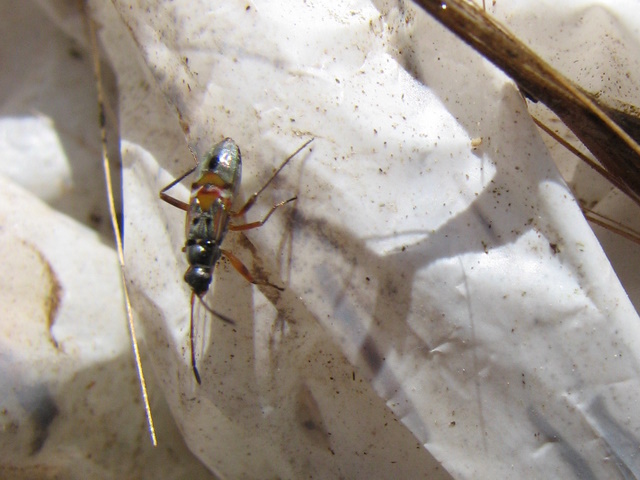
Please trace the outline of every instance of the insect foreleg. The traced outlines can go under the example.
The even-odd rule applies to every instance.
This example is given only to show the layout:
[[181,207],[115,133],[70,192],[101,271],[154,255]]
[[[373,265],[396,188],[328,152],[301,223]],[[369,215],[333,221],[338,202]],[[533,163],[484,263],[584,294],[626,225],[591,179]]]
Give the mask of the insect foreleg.
[[173,181],[162,189],[159,193],[159,197],[164,201],[181,210],[188,211],[189,207],[189,204],[173,197],[165,193],[189,175],[193,173],[197,169],[194,167],[188,171]]

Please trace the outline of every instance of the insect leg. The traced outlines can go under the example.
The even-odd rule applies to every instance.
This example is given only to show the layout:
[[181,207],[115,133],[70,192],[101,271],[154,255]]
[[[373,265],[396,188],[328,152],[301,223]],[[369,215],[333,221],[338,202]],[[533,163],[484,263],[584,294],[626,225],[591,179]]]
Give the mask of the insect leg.
[[[306,142],[293,153],[288,157],[286,158],[269,179],[259,190],[254,193],[239,211],[231,213],[231,216],[241,216],[245,214],[255,203],[258,197],[268,186],[273,180],[288,163],[294,157],[314,140],[314,137]],[[293,199],[287,200],[292,201]]]
[[184,202],[173,197],[167,194],[166,191],[170,190],[173,187],[195,171],[196,167],[192,168],[166,186],[159,192],[159,197],[164,201],[181,210],[188,211],[189,207],[188,203]]
[[233,325],[235,325],[235,321],[228,317],[218,312],[211,307],[204,301],[202,296],[199,297],[200,302],[208,312],[212,314],[217,317],[224,322]]
[[229,260],[234,268],[249,282],[253,284],[260,285],[264,285],[269,286],[275,288],[280,291],[284,291],[284,288],[278,286],[267,281],[254,278],[246,266],[230,251],[221,249],[221,253]]
[[[276,209],[284,205],[297,199],[297,197],[293,197],[287,200],[286,200],[274,205],[265,217],[261,221],[257,221],[245,224],[237,225],[229,224],[228,229],[232,231],[243,231],[252,229],[260,227],[266,223],[266,222]],[[240,213],[233,215],[240,215]]]

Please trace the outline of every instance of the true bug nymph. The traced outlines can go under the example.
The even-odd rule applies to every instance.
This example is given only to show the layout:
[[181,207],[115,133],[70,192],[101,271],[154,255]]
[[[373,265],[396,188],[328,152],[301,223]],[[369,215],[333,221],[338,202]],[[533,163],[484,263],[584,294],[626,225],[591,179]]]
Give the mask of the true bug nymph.
[[[220,247],[228,230],[239,231],[252,229],[262,226],[276,209],[296,199],[294,197],[274,205],[264,218],[260,221],[237,225],[230,223],[230,218],[244,215],[255,203],[256,199],[293,157],[308,145],[313,139],[308,141],[285,160],[263,186],[253,194],[240,210],[233,212],[231,207],[240,187],[242,162],[240,151],[236,143],[231,138],[226,138],[206,153],[196,166],[159,191],[160,198],[170,204],[187,212],[185,228],[186,232],[186,241],[183,250],[186,254],[189,266],[183,278],[191,288],[190,340],[192,369],[197,382],[201,385],[201,380],[196,364],[194,345],[194,308],[196,297],[208,311],[227,323],[234,323],[231,319],[215,311],[204,302],[203,297],[209,288],[216,263],[223,254],[238,272],[251,283],[271,286],[279,290],[283,289],[265,280],[255,279],[244,264],[231,252]],[[196,177],[191,187],[190,200],[188,204],[170,196],[166,192],[193,172]]]

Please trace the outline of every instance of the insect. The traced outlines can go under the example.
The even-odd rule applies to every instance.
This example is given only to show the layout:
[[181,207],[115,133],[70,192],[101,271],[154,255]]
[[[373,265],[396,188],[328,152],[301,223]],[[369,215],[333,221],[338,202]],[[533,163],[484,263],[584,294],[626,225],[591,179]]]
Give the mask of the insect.
[[[194,167],[162,189],[159,193],[160,198],[170,204],[186,212],[186,240],[183,250],[186,254],[189,266],[183,278],[191,289],[190,336],[191,359],[192,369],[197,383],[201,385],[201,378],[197,368],[194,345],[194,309],[196,298],[211,313],[227,323],[234,324],[233,320],[217,312],[204,301],[203,297],[209,289],[215,265],[222,255],[227,258],[234,268],[250,283],[269,286],[282,291],[282,288],[265,280],[255,278],[244,264],[231,252],[222,248],[221,245],[228,230],[235,231],[245,231],[262,226],[277,209],[298,197],[293,197],[274,205],[262,220],[243,224],[230,223],[231,218],[241,217],[254,205],[258,197],[267,187],[291,159],[311,143],[313,139],[309,140],[283,161],[266,183],[237,211],[231,211],[233,202],[238,193],[241,181],[242,160],[238,145],[229,137],[213,146]],[[165,193],[193,172],[196,180],[192,183],[189,203],[183,202]]]

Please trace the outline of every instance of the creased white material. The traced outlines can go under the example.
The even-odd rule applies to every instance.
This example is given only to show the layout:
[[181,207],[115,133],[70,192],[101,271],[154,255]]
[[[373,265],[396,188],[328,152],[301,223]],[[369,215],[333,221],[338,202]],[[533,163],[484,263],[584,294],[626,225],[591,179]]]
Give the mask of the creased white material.
[[[257,218],[271,203],[297,193],[295,208],[277,213],[262,229],[229,239],[228,246],[250,263],[261,265],[272,281],[287,284],[284,295],[267,288],[254,290],[222,264],[208,301],[238,322],[234,329],[199,313],[197,352],[204,386],[196,388],[188,361],[188,288],[182,281],[183,212],[157,203],[154,196],[168,180],[149,162],[141,163],[133,149],[124,149],[132,174],[128,202],[141,197],[137,209],[127,206],[129,262],[143,302],[138,304],[152,337],[171,348],[154,349],[159,373],[189,444],[212,469],[223,476],[334,477],[345,471],[376,476],[403,475],[383,459],[410,448],[410,437],[390,443],[358,427],[345,428],[344,420],[375,422],[375,416],[358,414],[357,402],[380,403],[371,389],[360,391],[349,375],[365,379],[421,444],[455,476],[471,478],[517,476],[612,476],[618,469],[607,460],[612,448],[628,459],[619,443],[593,444],[594,428],[603,436],[635,416],[610,385],[624,383],[624,391],[637,390],[637,317],[568,190],[553,166],[514,85],[408,4],[402,11],[392,4],[315,5],[226,4],[191,3],[185,11],[174,3],[171,18],[150,9],[118,6],[160,91],[178,112],[190,146],[199,153],[225,135],[237,140],[244,154],[244,195],[258,188],[276,163],[309,137],[317,137],[311,150],[293,162],[248,217]],[[142,144],[175,177],[193,163],[186,155],[178,162],[146,140]],[[138,138],[143,118],[124,104],[123,130]],[[173,248],[159,241],[143,243],[139,239],[162,235],[165,227]],[[150,228],[144,218],[158,211],[164,229]],[[373,437],[376,453],[353,454]],[[255,335],[268,329],[273,341],[257,341]],[[483,139],[477,151],[471,148],[473,137]],[[290,7],[298,16],[283,15]],[[159,277],[163,294],[156,294]]]
[[[103,43],[118,79],[128,273],[134,306],[141,319],[153,371],[191,451],[221,478],[564,478],[634,478],[639,472],[634,447],[638,442],[638,318],[572,196],[559,175],[512,82],[409,3],[377,2],[116,2],[93,5]],[[281,161],[311,136],[316,140],[287,166],[247,216],[247,221],[259,220],[273,203],[297,195],[297,201],[275,213],[265,226],[244,235],[230,232],[224,244],[254,271],[287,290],[252,287],[224,261],[217,268],[207,302],[237,322],[232,327],[196,308],[196,352],[203,384],[196,385],[189,362],[189,288],[183,281],[184,212],[158,201],[158,191],[194,164],[188,148],[199,154],[227,135],[235,139],[243,152],[243,198],[259,188]],[[639,48],[631,6],[589,8],[587,2],[561,6],[498,1],[491,12],[519,29],[544,24],[562,40],[580,39],[585,25],[620,39],[619,56]],[[581,168],[563,167],[581,192]],[[608,191],[596,183],[588,198],[599,201]],[[598,72],[615,77],[620,70],[598,62]],[[185,201],[189,180],[170,193]],[[639,102],[626,90],[625,102]],[[639,69],[629,65],[631,80]]]

